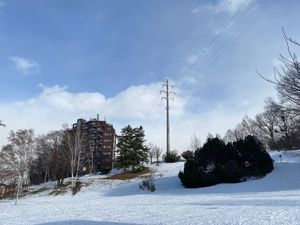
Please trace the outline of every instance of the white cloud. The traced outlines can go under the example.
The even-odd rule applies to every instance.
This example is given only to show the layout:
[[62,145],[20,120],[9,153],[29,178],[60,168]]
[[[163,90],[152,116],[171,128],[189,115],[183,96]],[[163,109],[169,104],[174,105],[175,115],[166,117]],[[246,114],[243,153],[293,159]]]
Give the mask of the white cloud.
[[230,14],[234,14],[235,13],[239,10],[243,11],[244,10],[252,3],[255,1],[253,0],[219,0],[215,6],[215,12],[226,12]]
[[9,57],[9,59],[13,64],[16,70],[25,75],[31,75],[38,74],[40,71],[40,67],[38,63],[31,59],[29,59],[21,57],[15,56],[11,56],[13,57]]
[[5,2],[1,1],[0,2],[0,8],[6,6],[7,4]]
[[[161,124],[163,130],[164,122],[164,104],[160,100],[159,91],[161,87],[161,83],[154,83],[149,85],[132,86],[111,98],[106,98],[101,93],[91,92],[73,93],[68,91],[66,87],[62,87],[57,85],[50,87],[46,87],[40,84],[41,92],[39,95],[23,101],[4,104],[0,105],[0,118],[7,124],[6,128],[0,129],[0,145],[4,143],[10,129],[34,128],[37,134],[45,133],[54,129],[60,129],[64,123],[74,123],[76,119],[82,117],[88,119],[95,116],[98,112],[102,118],[106,117],[111,122],[119,129],[129,123],[140,125],[146,124],[153,125],[162,119]],[[185,105],[185,99],[178,97],[172,105],[172,115],[177,116],[182,115]]]
[[192,14],[196,14],[200,12],[201,11],[201,7],[196,7],[192,9],[191,12]]
[[195,63],[198,57],[197,55],[193,54],[192,54],[187,57],[187,61],[190,65],[191,64]]
[[199,82],[196,76],[188,75],[186,75],[181,78],[182,85],[191,86],[197,86],[199,89]]
[[211,3],[208,5],[204,5],[193,8],[191,11],[192,14],[196,14],[201,12],[201,9],[205,9],[213,12],[214,13],[225,12],[232,15],[239,10],[242,11],[249,7],[255,0],[219,0],[215,2],[217,3]]
[[[95,117],[98,112],[102,119],[106,117],[107,121],[113,124],[118,133],[121,128],[128,124],[135,126],[141,125],[145,128],[147,141],[155,143],[165,149],[165,103],[160,100],[159,90],[161,89],[161,83],[153,83],[148,85],[132,86],[110,98],[106,98],[103,94],[96,92],[71,93],[66,87],[56,85],[49,87],[41,85],[41,94],[23,101],[8,103],[0,105],[0,118],[6,123],[7,127],[0,129],[0,146],[6,143],[6,139],[10,129],[14,130],[28,128],[34,128],[36,134],[41,134],[52,130],[60,129],[64,123],[72,124],[79,118],[88,118]],[[255,111],[252,113],[246,110],[254,106],[250,104],[242,107],[228,107],[227,104],[216,106],[211,110],[191,113],[187,106],[194,100],[189,95],[183,96],[183,90],[180,89],[181,84],[175,84],[177,87],[175,101],[171,103],[170,109],[171,133],[171,148],[176,149],[181,152],[187,149],[189,145],[190,138],[195,132],[203,141],[208,133],[220,133],[222,136],[226,130],[234,126],[242,117],[246,112],[250,116],[259,111]]]

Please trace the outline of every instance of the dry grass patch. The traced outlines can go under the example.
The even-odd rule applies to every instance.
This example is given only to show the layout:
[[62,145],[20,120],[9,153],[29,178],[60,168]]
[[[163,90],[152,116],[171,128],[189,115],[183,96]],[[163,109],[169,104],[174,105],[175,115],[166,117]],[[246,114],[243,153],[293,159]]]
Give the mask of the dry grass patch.
[[74,188],[72,188],[72,194],[74,195],[78,193],[81,189],[83,187],[89,186],[87,185],[89,184],[79,181],[77,181]]
[[45,191],[48,190],[46,187],[42,187],[40,188],[29,192],[27,193],[32,195],[40,193]]
[[104,179],[109,179],[124,180],[128,180],[136,178],[151,172],[151,169],[147,167],[146,167],[141,170],[142,171],[137,172],[133,172],[131,171],[118,174],[116,174],[106,178]]
[[54,195],[55,196],[66,193],[66,188],[64,187],[58,187],[60,188],[56,188],[49,193],[49,195]]

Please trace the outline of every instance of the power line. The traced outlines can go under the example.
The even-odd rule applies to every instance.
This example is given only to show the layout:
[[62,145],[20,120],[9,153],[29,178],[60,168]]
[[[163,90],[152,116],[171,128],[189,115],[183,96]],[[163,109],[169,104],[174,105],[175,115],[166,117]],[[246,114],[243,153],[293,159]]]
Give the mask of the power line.
[[[230,18],[224,23],[222,27],[223,27],[217,34],[210,42],[207,48],[208,50],[212,48],[213,45],[225,31],[228,26],[234,19],[245,6],[247,3],[248,5],[249,0],[248,1],[244,1],[246,2],[240,5],[240,6]],[[198,61],[202,55],[203,54],[199,54],[195,60],[194,61],[188,68],[183,75],[187,74],[193,67]]]
[[[228,38],[224,43],[226,44],[225,47],[221,48],[220,54],[216,55],[213,57],[211,57],[208,64],[203,71],[203,73],[207,72],[207,70],[219,60],[223,55],[226,51],[225,50],[230,48],[234,42],[235,42],[241,38],[259,19],[263,14],[265,12],[263,12],[259,14],[251,21],[249,21],[251,17],[252,17],[253,11],[248,14],[248,16],[243,20],[242,24],[246,24],[248,20],[249,22],[247,26],[244,27],[242,26],[239,27],[239,34],[234,38]],[[268,8],[271,6],[269,5],[267,8]]]
[[[203,29],[201,31],[203,32],[199,32],[200,36],[195,40],[190,51],[189,50],[190,54],[191,54],[197,50],[200,46],[201,42],[202,42],[208,38],[210,36],[207,34],[211,33],[209,31],[214,29],[219,22],[222,17],[222,12],[226,10],[226,7],[230,5],[231,3],[232,2],[228,1],[220,7],[216,12],[213,18],[209,20],[209,21]],[[182,68],[185,68],[188,63],[187,59],[186,61],[185,59],[182,66]]]
[[[208,22],[203,30],[207,32],[203,32],[201,36],[195,42],[195,44],[193,48],[197,48],[199,47],[201,42],[207,38],[205,37],[209,36],[205,34],[209,33],[208,31],[212,30],[217,25],[219,21],[222,17],[221,16],[222,12],[226,9],[224,8],[228,6],[232,3],[229,1],[226,2],[226,3],[222,5],[222,7],[218,9],[213,18]],[[208,25],[211,24],[211,26]]]

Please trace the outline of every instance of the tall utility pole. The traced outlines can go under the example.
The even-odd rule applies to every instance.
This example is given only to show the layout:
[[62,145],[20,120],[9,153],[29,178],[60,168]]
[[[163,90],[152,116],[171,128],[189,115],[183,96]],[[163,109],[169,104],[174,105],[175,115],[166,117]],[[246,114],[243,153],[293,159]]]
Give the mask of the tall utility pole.
[[170,99],[174,100],[174,98],[170,98],[170,94],[174,94],[175,96],[175,92],[169,90],[171,89],[169,88],[173,89],[173,86],[169,86],[169,83],[167,78],[166,83],[163,83],[163,90],[160,91],[160,93],[165,93],[165,96],[160,99],[166,99],[166,150],[167,156],[170,152],[170,135],[169,118],[169,109],[170,109],[169,105],[169,101]]

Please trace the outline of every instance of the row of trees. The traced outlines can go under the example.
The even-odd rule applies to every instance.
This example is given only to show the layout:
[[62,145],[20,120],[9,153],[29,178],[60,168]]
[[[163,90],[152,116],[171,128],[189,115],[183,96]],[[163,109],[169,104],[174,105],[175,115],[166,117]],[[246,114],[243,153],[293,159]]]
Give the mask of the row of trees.
[[[78,124],[71,129],[65,125],[62,130],[50,132],[36,137],[32,129],[19,130],[15,132],[11,131],[8,138],[8,144],[2,147],[0,151],[0,183],[4,183],[9,184],[20,190],[22,184],[30,180],[31,184],[37,184],[51,180],[56,180],[58,186],[63,186],[64,178],[71,177],[71,184],[73,189],[76,185],[76,182],[80,173],[85,165],[89,163],[91,159],[91,153],[85,145],[85,136]],[[125,170],[130,169],[134,171],[144,167],[142,166],[150,160],[151,164],[154,157],[158,164],[162,152],[161,148],[153,144],[145,145],[145,133],[142,127],[133,128],[129,125],[122,129],[117,146],[117,151],[118,155],[116,159],[116,167]]]
[[283,29],[284,39],[285,39],[288,51],[288,57],[280,55],[279,59],[282,63],[281,68],[274,68],[274,79],[268,79],[261,75],[260,76],[268,82],[274,85],[278,93],[279,101],[277,102],[271,98],[268,98],[265,102],[264,112],[257,114],[254,119],[250,119],[246,115],[243,119],[235,128],[227,131],[224,137],[226,141],[235,141],[248,135],[254,135],[260,138],[260,140],[270,149],[300,149],[300,64],[295,52],[292,51],[292,47],[299,48],[300,44],[291,38],[287,36]]
[[6,183],[16,183],[16,176],[21,176],[21,184],[24,179],[24,174],[34,184],[45,182],[51,180],[57,180],[57,185],[62,185],[64,177],[71,176],[71,182],[73,187],[75,184],[76,178],[84,162],[84,150],[81,146],[81,142],[78,138],[76,131],[69,130],[65,130],[49,132],[48,134],[35,137],[32,129],[28,130],[19,130],[16,132],[12,131],[8,137],[9,143],[3,147],[0,153],[1,166],[0,175],[2,182],[6,179]]
[[78,175],[86,161],[86,157],[88,153],[86,148],[84,148],[84,139],[79,129],[70,129],[65,125],[63,130],[50,132],[48,134],[35,137],[33,129],[25,129],[16,131],[11,131],[8,138],[8,144],[2,147],[0,151],[0,183],[4,183],[17,189],[17,200],[18,198],[19,192],[23,184],[37,184],[51,180],[56,180],[58,186],[61,186],[65,177],[71,177],[72,188],[75,187]]
[[[78,154],[72,148],[70,150],[66,135],[67,136],[66,132],[62,131],[54,131],[44,135],[42,135],[36,138],[36,146],[35,159],[30,168],[30,178],[31,182],[36,184],[44,182],[51,180],[56,180],[58,186],[61,186],[65,177],[72,174],[74,175],[74,170],[71,170],[71,163],[73,166],[72,155]],[[75,180],[71,178],[72,186],[74,186]]]
[[225,134],[224,139],[226,142],[233,141],[243,138],[248,135],[253,135],[259,138],[268,148],[273,149],[300,149],[300,138],[299,140],[300,129],[299,124],[300,120],[295,114],[288,110],[284,108],[269,98],[266,102],[265,111],[256,115],[254,119],[252,119],[247,116],[246,115],[238,125],[233,129],[229,129]]

